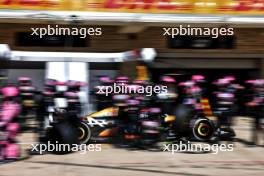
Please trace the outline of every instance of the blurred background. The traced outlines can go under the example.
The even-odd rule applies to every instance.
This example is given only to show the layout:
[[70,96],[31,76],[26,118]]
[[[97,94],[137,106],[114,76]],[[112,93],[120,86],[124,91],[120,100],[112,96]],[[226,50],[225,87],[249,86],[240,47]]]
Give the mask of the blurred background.
[[[158,54],[151,67],[154,73],[159,74],[182,71],[195,72],[199,71],[207,75],[218,74],[224,71],[246,79],[263,75],[262,64],[263,28],[263,1],[233,1],[229,0],[219,1],[214,0],[198,1],[187,0],[177,1],[99,1],[81,0],[75,1],[59,0],[43,1],[39,0],[21,1],[2,1],[1,3],[1,33],[0,40],[1,44],[7,44],[11,50],[24,51],[88,52],[104,53],[109,52],[123,52],[139,48],[155,48]],[[12,81],[19,75],[29,75],[41,90],[43,86],[42,81],[44,77],[45,59],[36,55],[32,57],[17,56],[9,61],[4,61],[0,65],[4,76],[4,69],[9,69],[8,77]],[[217,38],[192,36],[171,38],[163,35],[163,27],[177,27],[181,25],[191,25],[191,27],[234,27],[234,36],[225,36]],[[78,36],[45,36],[41,39],[37,36],[31,35],[31,28],[46,28],[48,24],[61,27],[102,27],[103,36],[92,36],[82,39]],[[98,75],[98,69],[103,74],[114,75],[119,67],[117,63],[105,63],[99,60],[92,60],[89,67],[92,81],[94,75]],[[51,61],[59,61],[53,57]],[[26,65],[24,61],[28,61]]]
[[[83,114],[95,112],[97,99],[91,92],[100,84],[98,80],[100,76],[106,75],[113,79],[119,75],[125,75],[134,80],[143,71],[137,70],[137,66],[142,65],[146,66],[149,79],[157,84],[161,75],[169,75],[173,77],[179,82],[187,80],[193,75],[204,75],[207,81],[206,86],[213,93],[213,87],[211,83],[218,78],[228,75],[236,76],[236,83],[244,85],[247,80],[264,79],[264,0],[258,0],[0,0],[0,88],[10,83],[17,84],[17,77],[29,77],[38,91],[45,91],[45,80],[55,72],[48,72],[51,62],[80,62],[85,64],[77,75],[82,75],[79,81],[87,83],[85,90],[85,106],[82,110]],[[21,169],[21,174],[32,173],[54,164],[50,172],[54,174],[62,173],[64,165],[68,167],[71,174],[82,174],[93,171],[99,175],[104,175],[107,170],[113,170],[115,175],[155,174],[160,175],[168,174],[193,175],[218,175],[229,174],[235,170],[238,176],[247,174],[263,175],[263,146],[252,149],[244,148],[244,144],[237,143],[239,150],[231,154],[225,154],[221,156],[203,155],[195,155],[194,160],[190,154],[185,154],[175,157],[149,153],[141,151],[134,156],[130,161],[126,161],[131,155],[105,145],[106,152],[90,154],[93,159],[76,154],[64,156],[67,162],[59,163],[59,156],[45,156],[43,164],[41,156],[37,156],[28,162],[27,160],[9,165],[2,168],[4,175],[11,175],[16,173],[10,171],[14,167]],[[178,36],[174,38],[163,35],[165,27],[179,27],[179,25],[195,27],[217,27],[234,28],[234,36],[220,36],[216,38],[205,36]],[[84,38],[72,35],[46,35],[41,38],[32,34],[32,28],[47,28],[47,25],[69,28],[102,28],[102,35],[95,35]],[[237,116],[243,115],[236,124],[237,134],[241,139],[251,141],[251,130],[254,126],[254,118],[247,118],[248,114],[237,113]],[[141,60],[126,60],[131,55],[140,52],[142,48],[155,48],[155,58],[146,64]],[[22,134],[22,141],[36,141],[32,134]],[[115,156],[121,156],[116,160],[112,161],[113,156],[106,151],[112,151],[116,152]],[[79,66],[75,66],[71,72],[78,72]],[[228,164],[230,159],[234,159],[232,166]],[[154,168],[162,166],[160,173]],[[142,159],[141,155],[146,155],[146,160]],[[156,157],[161,157],[162,161],[157,161]],[[44,172],[39,175],[47,175],[48,172]],[[143,163],[142,168],[137,165]],[[104,169],[103,164],[109,167]],[[202,162],[203,157],[208,157]],[[207,168],[211,173],[206,173]],[[25,168],[31,169],[25,172]],[[243,169],[244,165],[249,167]],[[174,160],[178,160],[175,165]]]

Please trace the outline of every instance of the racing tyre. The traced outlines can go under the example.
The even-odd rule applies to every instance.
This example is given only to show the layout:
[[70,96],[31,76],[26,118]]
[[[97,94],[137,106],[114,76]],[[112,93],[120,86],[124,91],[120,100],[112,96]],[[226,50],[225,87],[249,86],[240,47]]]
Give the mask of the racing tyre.
[[211,139],[213,137],[214,133],[214,127],[211,121],[205,118],[198,118],[200,119],[195,119],[193,123],[192,121],[193,126],[192,129],[192,133],[196,140],[201,141],[207,141]]
[[63,148],[63,150],[56,150],[57,148],[53,151],[49,151],[56,154],[65,154],[70,153],[72,152],[72,148],[77,146],[78,144],[79,146],[78,134],[76,128],[68,122],[64,122],[54,125],[54,127],[49,133],[49,138],[51,143],[54,144],[65,144],[66,147]]
[[188,129],[189,123],[191,119],[193,114],[193,110],[189,107],[185,105],[181,105],[177,106],[173,114],[176,118],[173,125],[174,125],[174,128],[176,132],[180,132],[180,133],[184,132]]
[[89,141],[91,137],[91,129],[89,125],[84,122],[79,122],[77,125],[78,134],[78,138],[80,142],[80,144],[87,144]]

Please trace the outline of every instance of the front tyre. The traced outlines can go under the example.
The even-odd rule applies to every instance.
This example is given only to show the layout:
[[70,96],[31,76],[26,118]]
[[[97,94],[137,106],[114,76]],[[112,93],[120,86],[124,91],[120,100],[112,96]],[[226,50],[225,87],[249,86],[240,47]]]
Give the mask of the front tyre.
[[80,144],[86,144],[90,141],[91,135],[91,129],[89,125],[84,122],[80,122],[77,124],[78,138],[80,142]]
[[175,109],[173,113],[173,114],[176,118],[174,122],[173,123],[174,128],[177,133],[179,133],[184,134],[187,130],[188,132],[188,126],[190,121],[193,117],[193,111],[189,106],[183,105],[178,105]]

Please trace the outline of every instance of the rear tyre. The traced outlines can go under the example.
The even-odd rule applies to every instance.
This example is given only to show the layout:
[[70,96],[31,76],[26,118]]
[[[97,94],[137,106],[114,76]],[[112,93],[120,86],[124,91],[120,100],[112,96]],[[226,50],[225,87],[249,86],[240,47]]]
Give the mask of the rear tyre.
[[56,124],[53,129],[49,132],[49,137],[51,144],[65,144],[65,145],[61,151],[61,148],[63,147],[58,148],[55,148],[55,150],[49,152],[51,152],[57,154],[65,154],[70,153],[73,151],[72,148],[77,146],[79,145],[78,134],[76,128],[68,122],[61,122],[63,123]]
[[202,118],[194,120],[192,129],[192,133],[196,140],[203,141],[208,141],[213,137],[214,133],[214,127],[211,121],[205,118]]

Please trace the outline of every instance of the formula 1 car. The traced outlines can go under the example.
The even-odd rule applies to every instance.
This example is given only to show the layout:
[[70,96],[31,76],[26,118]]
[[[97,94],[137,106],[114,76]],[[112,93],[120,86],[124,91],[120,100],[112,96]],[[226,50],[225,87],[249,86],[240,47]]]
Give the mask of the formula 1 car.
[[191,140],[202,141],[207,141],[211,139],[215,131],[213,122],[206,117],[195,113],[188,107],[184,105],[178,105],[175,110],[174,115],[162,114],[159,108],[148,108],[142,109],[138,115],[136,122],[132,123],[131,121],[124,119],[127,116],[120,112],[120,107],[110,107],[94,113],[82,118],[81,122],[78,126],[79,134],[79,139],[81,143],[98,142],[107,142],[114,143],[126,140],[134,140],[141,141],[138,143],[146,143],[146,141],[150,141],[153,143],[170,140],[173,138],[175,140],[179,139],[183,137],[187,137]]
[[129,115],[123,113],[123,109],[119,107],[110,107],[91,114],[83,118],[82,117],[82,122],[78,125],[80,143],[97,142],[117,143],[124,142],[131,145],[153,145],[160,140],[160,122],[155,115],[159,113],[159,110],[154,108],[145,109],[141,111],[141,115],[133,122],[128,119]]

